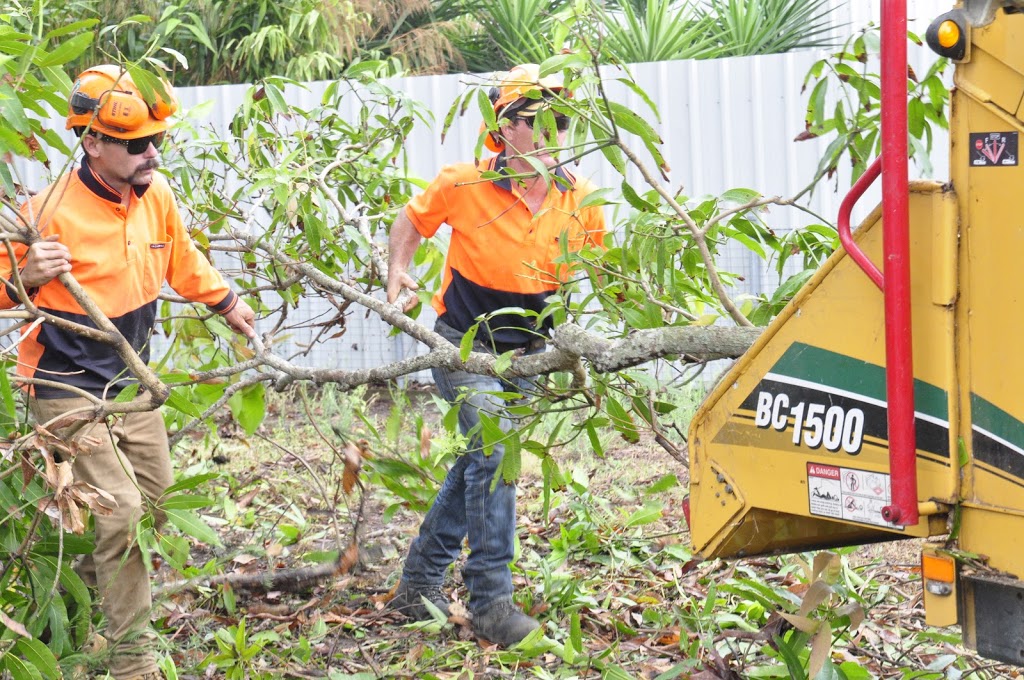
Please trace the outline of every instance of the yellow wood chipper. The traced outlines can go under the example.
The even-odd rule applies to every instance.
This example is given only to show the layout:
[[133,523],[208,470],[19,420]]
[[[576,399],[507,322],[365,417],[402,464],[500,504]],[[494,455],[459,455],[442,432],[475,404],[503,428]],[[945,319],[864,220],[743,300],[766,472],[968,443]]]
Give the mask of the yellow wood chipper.
[[[965,0],[930,24],[928,46],[955,63],[950,119],[950,182],[907,182],[906,0],[883,0],[881,29],[882,153],[843,202],[839,222],[842,245],[710,394],[693,421],[690,432],[691,474],[688,514],[695,551],[707,558],[790,552],[907,538],[923,538],[922,577],[927,622],[932,625],[961,625],[965,643],[987,657],[1024,666],[1024,349],[1024,275],[1024,166],[1020,162],[1019,136],[1024,128],[1024,0]],[[855,201],[881,175],[883,203],[851,234],[848,221]]]

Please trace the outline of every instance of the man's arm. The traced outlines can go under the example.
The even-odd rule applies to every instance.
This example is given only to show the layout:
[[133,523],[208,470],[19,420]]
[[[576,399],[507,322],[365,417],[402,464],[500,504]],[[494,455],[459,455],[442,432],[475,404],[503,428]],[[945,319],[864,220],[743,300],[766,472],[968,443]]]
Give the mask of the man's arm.
[[[412,291],[418,290],[419,286],[406,272],[422,238],[403,208],[398,214],[392,225],[389,236],[389,251],[387,297],[389,304],[397,301],[403,288],[407,288]],[[405,302],[403,312],[411,310],[418,302],[416,296],[411,296]]]

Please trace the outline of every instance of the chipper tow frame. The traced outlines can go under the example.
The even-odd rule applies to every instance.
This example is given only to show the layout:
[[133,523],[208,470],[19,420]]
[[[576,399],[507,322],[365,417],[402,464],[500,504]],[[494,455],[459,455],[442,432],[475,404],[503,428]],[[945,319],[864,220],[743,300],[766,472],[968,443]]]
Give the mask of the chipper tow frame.
[[[926,620],[932,625],[961,624],[965,642],[987,657],[1024,666],[1024,364],[1024,276],[1024,169],[1019,158],[1024,112],[1024,0],[967,0],[934,21],[927,33],[931,48],[956,62],[950,121],[950,183],[907,181],[906,0],[882,0],[882,154],[842,203],[839,224],[842,244],[711,393],[693,420],[690,433],[691,469],[690,521],[694,549],[704,557],[735,557],[833,547],[913,537],[937,537],[923,545],[922,558]],[[881,174],[883,202],[852,235],[849,220],[853,204]],[[982,556],[965,564],[961,555]]]

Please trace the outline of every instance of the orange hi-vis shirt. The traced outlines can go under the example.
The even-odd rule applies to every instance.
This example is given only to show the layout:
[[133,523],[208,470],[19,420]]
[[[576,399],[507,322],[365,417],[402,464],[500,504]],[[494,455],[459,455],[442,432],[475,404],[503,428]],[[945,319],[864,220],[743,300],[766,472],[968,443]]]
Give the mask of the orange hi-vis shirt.
[[[203,304],[224,315],[239,301],[220,274],[196,248],[184,226],[171,190],[164,176],[155,173],[152,184],[134,186],[127,209],[121,205],[122,196],[95,174],[84,159],[81,167],[58,180],[24,204],[20,213],[30,222],[35,222],[44,237],[55,233],[71,253],[71,273],[145,361],[149,361],[149,342],[157,312],[157,297],[165,280],[182,297]],[[25,331],[19,346],[18,373],[23,376],[50,380],[77,387],[101,397],[112,398],[134,380],[111,346],[62,330],[46,322]],[[89,327],[96,327],[57,278],[38,288],[27,291],[39,309]],[[11,281],[11,261],[0,255],[0,309],[13,307],[21,302]],[[29,385],[25,388],[41,399],[71,396],[69,392],[54,387]],[[13,243],[20,268],[28,247]]]
[[[601,206],[579,207],[594,187],[588,180],[574,177],[560,166],[552,173],[562,181],[553,181],[540,210],[533,215],[508,177],[490,181],[481,179],[481,172],[502,170],[507,166],[504,153],[475,165],[468,163],[446,166],[423,193],[415,197],[404,210],[421,236],[432,237],[443,223],[452,229],[442,286],[431,302],[442,322],[465,333],[482,316],[510,306],[538,312],[542,311],[547,297],[570,278],[570,265],[555,262],[565,251],[578,252],[588,243],[602,248],[606,227]],[[495,315],[483,330],[498,347],[524,346],[551,327],[549,321],[541,328],[534,327],[532,319],[512,313]]]

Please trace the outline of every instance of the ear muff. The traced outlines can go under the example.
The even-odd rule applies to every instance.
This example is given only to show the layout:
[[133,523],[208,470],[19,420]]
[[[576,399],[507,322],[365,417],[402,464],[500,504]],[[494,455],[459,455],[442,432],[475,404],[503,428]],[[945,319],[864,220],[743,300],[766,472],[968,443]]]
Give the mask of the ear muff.
[[81,115],[95,113],[98,121],[104,126],[125,131],[137,130],[149,120],[150,111],[144,100],[132,94],[125,92],[112,90],[102,95],[99,99],[91,97],[79,91],[73,91],[69,101],[71,107],[74,113]]
[[485,123],[481,125],[481,134],[486,134],[484,140],[484,144],[487,149],[495,153],[501,152],[505,147],[504,142],[499,140],[497,137],[497,133],[486,129],[486,125]]
[[176,113],[178,106],[177,101],[173,99],[169,102],[165,101],[158,93],[156,102],[149,107],[152,116],[158,120],[164,120]]

